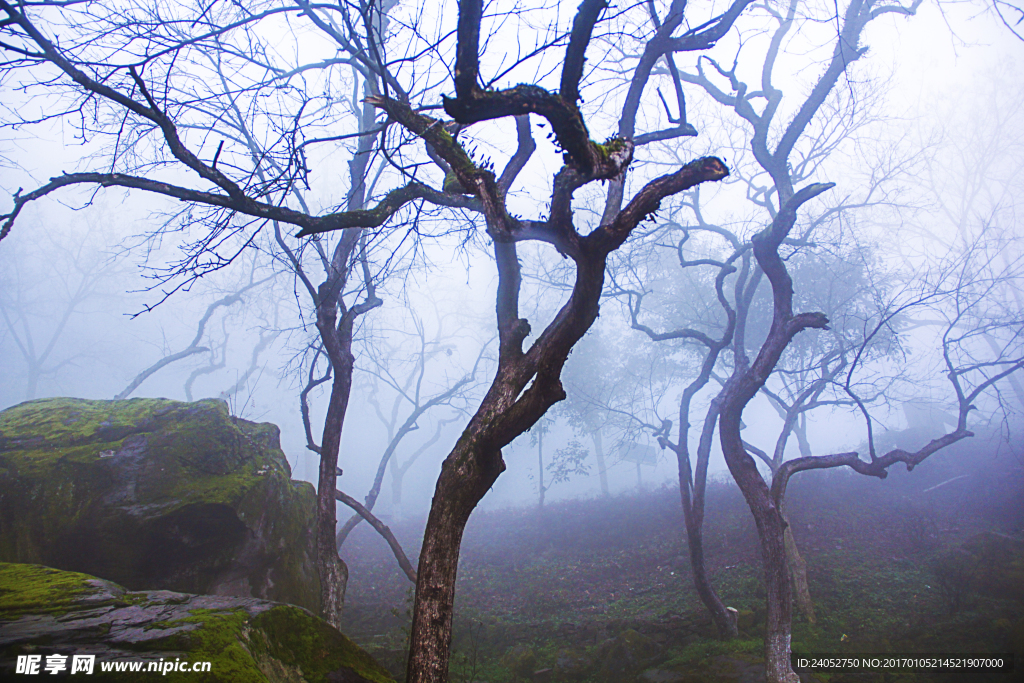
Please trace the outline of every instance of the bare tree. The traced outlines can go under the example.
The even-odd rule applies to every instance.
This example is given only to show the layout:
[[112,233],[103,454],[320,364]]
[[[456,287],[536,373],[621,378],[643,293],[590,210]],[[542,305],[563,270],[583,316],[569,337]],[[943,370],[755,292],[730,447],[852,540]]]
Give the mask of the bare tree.
[[[87,305],[104,293],[105,284],[115,270],[115,264],[103,253],[93,253],[97,232],[90,227],[85,234],[43,238],[46,251],[45,261],[40,261],[18,250],[8,254],[0,281],[0,312],[6,332],[24,363],[25,373],[24,400],[36,399],[41,379],[57,375],[66,366],[75,362],[74,355],[61,354],[60,345],[65,340],[69,325],[75,317],[88,314]],[[32,284],[41,280],[47,283],[45,297],[40,299],[32,295]],[[13,381],[15,366],[12,362],[8,367],[8,381]]]
[[[854,355],[843,386],[865,418],[868,438],[868,461],[854,452],[825,455],[806,455],[783,463],[775,473],[770,485],[752,486],[744,491],[755,513],[765,561],[767,581],[774,583],[775,606],[769,596],[768,610],[777,614],[776,639],[780,631],[788,629],[788,598],[785,594],[787,583],[779,578],[785,563],[780,560],[769,561],[784,543],[784,526],[779,522],[788,480],[797,472],[814,469],[848,467],[861,474],[885,479],[890,467],[902,461],[910,471],[935,452],[974,434],[968,428],[968,417],[998,382],[1024,367],[1024,348],[1020,346],[1021,324],[1020,312],[1008,314],[1004,301],[994,295],[995,289],[1006,287],[1019,288],[1021,274],[1019,260],[1010,269],[994,265],[999,248],[993,252],[992,246],[976,243],[966,253],[960,250],[940,264],[931,278],[920,277],[924,286],[905,288],[894,296],[870,328],[864,344],[870,342],[872,335],[883,331],[896,316],[911,312],[944,318],[946,322],[940,334],[940,357],[957,406],[957,418],[952,430],[929,441],[915,451],[894,448],[882,454],[876,452],[872,418],[863,399],[850,388],[853,376],[860,369],[863,345]],[[749,386],[751,371],[744,375],[731,377],[734,401],[741,400]],[[780,343],[777,335],[770,335],[757,358],[770,360],[774,355],[773,346]],[[996,333],[1002,341],[994,355],[982,341],[986,333]],[[734,455],[733,463],[744,477],[750,465],[742,465]],[[738,424],[729,422],[734,441],[738,439]],[[801,314],[805,320],[814,321],[816,314]],[[766,500],[767,506],[761,507],[760,500]]]
[[[941,113],[937,125],[938,148],[925,159],[927,173],[922,174],[922,192],[931,196],[939,215],[954,231],[965,249],[978,238],[978,232],[995,228],[1009,229],[1021,209],[1019,205],[1024,187],[1024,140],[1021,113],[1024,108],[1024,92],[1005,68],[1001,67],[991,73],[979,95],[968,106]],[[914,234],[934,246],[941,246],[944,234],[938,231],[920,230]],[[1008,378],[1020,408],[1024,411],[1024,386],[1018,377],[1012,375]],[[1024,308],[1024,299],[1011,288],[1017,308]],[[993,339],[986,342],[993,353],[997,352],[998,343]],[[937,321],[918,320],[916,324],[942,324]],[[1004,264],[1009,264],[1010,252],[1004,252]],[[974,124],[964,125],[969,119]]]
[[[776,369],[782,355],[799,332],[811,328],[824,329],[829,321],[824,313],[793,313],[793,283],[780,250],[792,236],[799,209],[835,185],[812,181],[837,139],[829,130],[841,130],[842,124],[820,123],[827,108],[836,111],[841,92],[835,89],[844,73],[867,51],[858,45],[865,27],[873,20],[890,13],[914,14],[920,2],[907,6],[863,0],[853,0],[842,9],[830,57],[823,71],[804,99],[791,109],[782,108],[784,93],[773,81],[780,55],[796,28],[799,13],[808,11],[795,0],[785,6],[765,8],[774,30],[760,67],[760,81],[752,87],[741,76],[738,59],[729,67],[709,58],[698,60],[695,71],[681,73],[682,80],[700,86],[713,100],[734,111],[749,128],[751,151],[763,181],[750,174],[748,197],[768,213],[770,224],[751,239],[750,250],[757,264],[743,298],[752,297],[763,274],[772,288],[772,317],[768,333],[755,357],[751,360],[740,324],[732,344],[733,368],[718,398],[718,432],[726,463],[748,502],[758,529],[766,578],[768,608],[765,645],[768,680],[773,683],[796,681],[789,663],[791,616],[790,574],[787,567],[785,536],[786,523],[779,500],[773,500],[741,435],[743,410]],[[816,124],[826,133],[806,139]],[[781,120],[783,111],[795,111],[786,122]]]
[[[861,366],[875,366],[877,370],[869,375],[865,373],[854,389],[863,407],[887,406],[895,386],[908,378],[898,369],[905,350],[900,345],[897,330],[904,328],[905,316],[899,315],[890,319],[887,326],[866,337],[870,328],[868,321],[885,315],[878,307],[878,296],[894,284],[871,272],[864,248],[844,248],[840,245],[819,245],[816,249],[791,256],[787,264],[793,276],[795,291],[803,293],[804,304],[822,310],[830,320],[831,333],[798,337],[790,344],[775,371],[760,391],[781,419],[781,425],[771,447],[763,450],[750,441],[762,441],[761,435],[745,437],[745,449],[763,463],[774,478],[783,464],[791,437],[795,437],[800,456],[810,456],[813,451],[807,428],[814,412],[835,413],[857,407],[857,402],[849,396],[846,386],[853,378],[846,373],[855,356]],[[784,511],[786,556],[797,606],[809,622],[814,623],[816,618],[806,576],[806,563],[801,555],[791,526]],[[765,337],[769,332],[763,320],[762,328],[750,336]],[[728,380],[718,377],[723,389]]]
[[[319,287],[299,278],[316,303],[317,325],[334,377],[321,450],[317,527],[318,554],[325,614],[337,624],[345,576],[334,542],[337,454],[353,369],[352,332],[358,316],[379,305],[368,270],[363,229],[380,227],[414,201],[482,214],[492,243],[499,278],[496,307],[499,347],[497,373],[480,405],[441,469],[420,555],[407,681],[443,681],[447,677],[456,573],[463,528],[476,505],[504,468],[501,449],[529,428],[564,395],[559,376],[570,351],[597,318],[607,259],[668,196],[729,174],[723,162],[711,157],[698,159],[662,176],[644,178],[631,200],[625,202],[626,174],[637,148],[652,141],[692,135],[681,91],[677,93],[678,110],[670,127],[636,135],[637,113],[655,63],[678,52],[707,49],[725,34],[750,0],[736,0],[726,12],[688,30],[682,28],[685,2],[673,2],[664,17],[644,7],[616,17],[622,36],[633,36],[642,49],[619,110],[619,135],[600,144],[591,140],[579,103],[586,53],[607,3],[603,0],[584,0],[570,29],[550,44],[564,49],[557,93],[539,84],[500,88],[503,74],[481,87],[482,1],[468,0],[459,4],[454,65],[455,97],[441,99],[451,123],[424,114],[389,70],[379,35],[384,22],[377,7],[363,6],[357,13],[366,31],[358,36],[341,33],[337,26],[351,27],[355,8],[298,3],[281,6],[218,5],[173,22],[155,12],[139,18],[93,6],[64,6],[61,12],[92,11],[91,19],[67,26],[77,47],[59,48],[28,15],[31,9],[0,0],[2,45],[8,66],[39,82],[61,84],[71,105],[53,116],[72,115],[88,104],[104,110],[95,127],[115,141],[112,165],[55,177],[29,193],[16,193],[12,210],[1,217],[0,238],[8,233],[25,204],[72,185],[128,187],[178,199],[214,228],[193,254],[201,254],[254,226],[291,224],[304,236],[344,231],[331,257],[323,256],[327,277]],[[415,164],[397,168],[386,177],[402,181],[371,208],[366,207],[361,162],[350,164],[352,180],[344,208],[313,211],[290,193],[310,178],[305,147],[296,140],[307,115],[323,117],[313,106],[267,120],[281,131],[274,148],[281,172],[262,162],[271,154],[222,156],[192,150],[202,138],[187,121],[198,113],[175,98],[188,89],[174,86],[182,61],[206,50],[220,56],[263,54],[267,43],[248,40],[261,22],[280,13],[329,37],[347,54],[340,61],[358,70],[369,92],[362,112],[369,120],[374,106],[387,116],[377,127],[400,126],[402,137],[425,142],[429,156],[450,180],[436,191],[417,176]],[[521,272],[516,243],[536,240],[553,246],[576,266],[569,299],[527,348],[523,348],[532,326],[518,314]],[[534,150],[529,114],[544,118],[565,155],[550,192],[548,217],[532,220],[515,218],[507,204],[508,191]],[[456,135],[466,126],[515,116],[518,148],[499,176],[486,160],[476,161]],[[166,154],[167,164],[199,176],[202,182],[179,184],[152,177],[150,167],[121,156],[120,130],[128,130],[139,155],[150,145]],[[574,218],[572,199],[580,189],[599,181],[612,181],[601,219],[584,231]],[[278,71],[271,77],[232,92],[254,102],[277,85]],[[346,304],[350,273],[362,273],[362,296]],[[231,254],[195,265],[197,275],[230,263]],[[233,35],[242,41],[235,51],[223,45]],[[284,73],[298,78],[303,66]]]
[[[752,245],[728,228],[707,221],[698,190],[685,198],[672,217],[693,216],[690,225],[670,220],[648,235],[645,246],[634,250],[618,265],[615,292],[625,303],[631,326],[661,346],[674,345],[691,359],[680,378],[670,378],[660,390],[664,395],[682,385],[678,401],[678,423],[660,416],[635,418],[657,437],[660,445],[676,454],[685,529],[694,584],[723,638],[737,635],[734,612],[725,607],[708,578],[703,547],[703,520],[708,468],[723,395],[721,389],[710,390],[712,380],[724,385],[723,368],[729,368],[730,353],[745,347],[747,339],[766,336],[769,322],[761,312],[765,304],[757,294],[763,278],[752,256]],[[846,362],[843,350],[855,347],[856,330],[842,330],[852,339],[837,335],[835,344],[794,345],[789,355],[789,365],[782,370],[780,393],[764,390],[779,407],[785,404],[782,429],[772,456],[746,441],[745,446],[775,471],[780,464],[790,435],[796,430],[803,446],[806,439],[803,428],[809,410],[842,402],[822,395],[828,390],[835,392],[834,379]],[[852,268],[845,265],[854,254],[829,258],[827,254],[792,255],[790,263],[799,263],[802,282],[830,295],[821,298],[826,311],[861,310],[870,290],[856,274],[856,258]],[[801,607],[812,622],[814,618],[798,548],[791,534],[787,539],[787,552]],[[691,418],[699,406],[703,411],[702,425],[696,435],[696,448],[691,447]],[[678,280],[664,277],[671,269],[670,260],[678,262]],[[657,331],[646,322],[652,317],[660,318],[662,329]],[[789,240],[792,248],[807,249],[806,240]],[[713,392],[703,405],[696,400],[709,391]]]
[[[507,186],[488,169],[477,166],[437,121],[400,108],[382,97],[375,101],[409,130],[419,134],[447,163],[463,188],[480,198],[498,269],[497,318],[499,337],[498,371],[486,396],[442,468],[428,520],[420,558],[407,678],[410,682],[446,680],[457,567],[463,529],[473,509],[505,467],[500,449],[535,424],[553,404],[565,397],[559,378],[569,352],[596,320],[608,255],[622,245],[644,217],[659,207],[663,199],[702,182],[724,178],[728,171],[718,159],[706,158],[686,165],[676,172],[651,180],[622,208],[625,171],[632,159],[635,115],[655,61],[678,50],[703,49],[723,35],[747,3],[736,2],[725,15],[679,38],[671,37],[682,21],[684,3],[674,3],[664,24],[651,17],[656,29],[634,74],[620,120],[620,136],[600,145],[591,141],[577,103],[586,50],[605,4],[604,0],[585,0],[577,11],[567,45],[557,94],[530,84],[504,90],[484,89],[479,86],[482,2],[467,1],[460,5],[455,68],[455,97],[444,101],[446,112],[462,125],[532,112],[546,119],[564,153],[565,164],[554,179],[547,221],[520,220],[511,215],[505,204]],[[575,264],[575,279],[569,299],[528,349],[522,347],[532,328],[519,314],[521,271],[516,252],[516,242],[534,239],[551,244]],[[587,184],[601,179],[612,181],[600,224],[584,236],[575,227],[571,201],[574,193]],[[535,145],[520,125],[520,145],[510,167],[531,153]],[[688,124],[680,124],[668,137],[688,134]]]

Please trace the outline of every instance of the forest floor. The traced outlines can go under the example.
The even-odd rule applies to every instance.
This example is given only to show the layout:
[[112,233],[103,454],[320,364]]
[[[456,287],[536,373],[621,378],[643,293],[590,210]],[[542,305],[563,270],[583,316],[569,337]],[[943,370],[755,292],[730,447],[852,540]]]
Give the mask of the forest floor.
[[[611,497],[481,513],[471,518],[463,545],[457,590],[454,653],[451,668],[452,683],[531,681],[686,683],[764,680],[762,652],[764,592],[755,530],[748,509],[735,485],[709,484],[704,544],[709,574],[724,603],[740,611],[741,638],[728,642],[720,641],[692,586],[677,488],[667,487]],[[829,472],[791,484],[787,512],[804,559],[817,619],[813,624],[798,614],[793,623],[794,653],[1017,653],[1018,674],[1024,663],[1024,549],[1019,486],[1002,487],[1000,497],[953,482],[922,494],[930,478],[908,485],[909,476],[892,484]],[[343,629],[401,679],[413,590],[381,539],[364,524],[351,536],[342,553],[351,570]],[[889,670],[885,673],[813,673],[801,678],[822,683],[1017,680],[1012,674]],[[408,552],[414,556],[423,520],[390,524]]]

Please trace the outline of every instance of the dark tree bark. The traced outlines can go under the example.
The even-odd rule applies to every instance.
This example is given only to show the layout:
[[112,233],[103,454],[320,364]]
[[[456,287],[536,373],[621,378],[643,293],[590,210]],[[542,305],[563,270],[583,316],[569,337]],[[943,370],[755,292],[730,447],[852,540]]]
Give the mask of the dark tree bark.
[[729,83],[726,90],[719,88],[698,65],[697,74],[681,73],[682,80],[701,86],[714,100],[731,109],[751,126],[750,148],[758,165],[771,179],[771,186],[753,193],[772,218],[770,224],[752,239],[753,253],[761,270],[772,286],[773,314],[770,330],[753,362],[747,356],[742,337],[743,324],[737,323],[733,372],[723,386],[719,430],[721,444],[729,470],[739,486],[752,513],[758,531],[767,595],[765,651],[768,683],[794,683],[798,680],[789,663],[792,601],[792,589],[786,557],[785,533],[787,526],[780,500],[774,500],[740,434],[743,410],[756,393],[761,390],[792,338],[805,328],[826,328],[828,321],[824,313],[792,313],[793,283],[777,250],[795,226],[797,211],[809,200],[830,188],[832,184],[808,184],[798,191],[796,186],[802,177],[795,173],[791,154],[845,71],[867,52],[859,43],[864,29],[871,20],[888,13],[914,14],[921,0],[914,0],[909,6],[880,4],[872,0],[852,0],[841,12],[841,23],[828,64],[792,117],[774,134],[783,93],[771,80],[786,34],[792,30],[798,17],[799,0],[792,0],[785,6],[768,10],[777,25],[760,71],[760,83],[754,88],[740,80],[735,65],[730,69],[710,61],[717,74]]
[[333,370],[333,377],[321,445],[317,492],[316,536],[317,561],[321,584],[321,609],[329,623],[338,628],[348,579],[347,567],[338,555],[335,543],[336,517],[336,485],[341,436],[351,391],[354,360],[351,350],[352,342],[352,320],[343,314],[341,325],[337,320],[337,312],[340,299],[324,286],[319,289],[320,299],[317,306],[317,328]]
[[734,372],[723,389],[719,430],[720,441],[728,468],[739,486],[753,515],[759,538],[765,577],[767,607],[765,632],[766,676],[771,683],[799,683],[789,661],[792,601],[784,540],[785,522],[782,511],[773,499],[740,435],[742,413],[746,405],[761,388],[794,335],[807,328],[825,328],[829,320],[821,313],[792,314],[792,282],[777,251],[795,223],[797,209],[812,198],[831,188],[833,184],[816,184],[804,188],[782,206],[772,224],[753,239],[754,256],[773,288],[774,316],[768,336],[752,364],[737,348]]
[[[535,424],[552,405],[565,397],[559,376],[570,350],[596,320],[608,254],[620,246],[642,219],[658,208],[662,199],[706,181],[724,178],[729,172],[718,159],[708,158],[689,163],[677,172],[649,182],[627,206],[584,237],[573,226],[571,202],[573,191],[594,180],[619,178],[632,160],[633,143],[627,139],[613,140],[600,148],[590,140],[574,95],[578,90],[577,72],[604,0],[584,0],[576,16],[564,63],[561,92],[570,98],[531,86],[485,92],[478,87],[480,0],[461,2],[455,72],[456,98],[445,100],[445,111],[461,124],[530,113],[546,118],[565,153],[566,164],[556,176],[547,221],[522,221],[511,216],[504,205],[504,193],[489,170],[478,168],[452,138],[444,136],[436,122],[380,98],[375,102],[407,128],[422,136],[449,165],[464,189],[479,197],[494,248],[499,278],[496,309],[499,334],[498,370],[489,391],[443,466],[427,522],[420,558],[407,673],[408,683],[447,681],[456,576],[462,535],[472,511],[505,468],[500,449]],[[519,316],[520,267],[514,243],[524,239],[540,239],[554,245],[576,265],[575,282],[569,299],[528,350],[522,348],[531,326]]]

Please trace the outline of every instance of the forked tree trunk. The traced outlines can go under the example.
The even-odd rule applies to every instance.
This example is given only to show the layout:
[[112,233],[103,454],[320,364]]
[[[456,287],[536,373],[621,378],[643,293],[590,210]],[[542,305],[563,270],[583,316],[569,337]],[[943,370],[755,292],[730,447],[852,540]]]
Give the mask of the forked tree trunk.
[[770,330],[752,364],[741,346],[734,352],[735,370],[723,389],[719,431],[720,443],[728,468],[741,490],[754,518],[760,542],[766,589],[766,629],[765,642],[766,676],[768,683],[800,683],[790,663],[792,604],[791,580],[786,557],[785,531],[787,526],[784,514],[747,450],[740,434],[743,410],[775,369],[783,352],[797,333],[809,328],[823,329],[828,325],[828,318],[822,313],[792,314],[793,283],[777,250],[796,222],[796,211],[802,204],[834,186],[830,184],[816,184],[805,187],[786,201],[770,225],[752,238],[754,256],[772,286],[774,315]]
[[[695,382],[687,389],[681,402],[680,444],[674,448],[677,458],[681,499],[693,580],[699,597],[711,615],[719,636],[725,640],[739,636],[736,614],[727,609],[714,589],[707,575],[703,544],[703,525],[705,505],[707,470],[714,427],[719,414],[720,398],[716,397],[709,406],[698,447],[696,473],[691,473],[689,449],[686,441],[689,437],[689,422],[684,420],[688,417],[690,398],[700,388]],[[691,490],[689,482],[693,481]]]
[[[345,308],[337,294],[339,285],[329,281],[319,286],[319,299],[317,307],[317,328],[333,369],[332,387],[322,436],[317,494],[316,537],[317,564],[321,585],[321,609],[326,621],[336,627],[340,627],[340,619],[348,578],[348,569],[338,554],[336,542],[337,523],[336,498],[338,463],[343,425],[351,392],[354,357],[351,351],[352,345],[353,312]],[[337,322],[339,306],[342,310],[341,322]]]
[[[450,167],[460,184],[479,197],[493,245],[498,275],[496,307],[499,346],[497,375],[476,413],[443,465],[432,502],[420,556],[406,683],[442,683],[447,680],[457,568],[462,535],[471,512],[505,467],[500,449],[536,424],[553,405],[566,397],[560,378],[566,358],[597,318],[608,255],[622,244],[642,220],[658,210],[662,200],[704,182],[722,180],[729,171],[718,158],[701,158],[649,183],[610,221],[581,236],[573,224],[572,196],[576,189],[596,180],[609,180],[624,175],[632,159],[633,145],[629,138],[618,138],[600,146],[591,141],[576,105],[585,49],[606,0],[586,0],[579,6],[567,50],[559,94],[552,94],[534,86],[503,91],[479,89],[479,43],[483,1],[467,0],[459,3],[458,41],[455,71],[456,98],[443,100],[446,113],[462,125],[515,115],[521,143],[509,167],[527,159],[535,148],[524,113],[533,113],[547,118],[565,151],[567,162],[555,177],[551,199],[551,215],[545,223],[518,221],[505,208],[505,189],[490,169],[479,167],[439,122],[387,97],[366,98],[425,141]],[[516,249],[517,240],[536,239],[525,230],[537,230],[576,264],[575,282],[567,301],[525,351],[523,345],[532,332],[529,322],[520,316],[519,302],[522,273]]]
[[707,575],[703,544],[703,524],[705,508],[707,474],[715,425],[719,417],[722,399],[721,394],[712,400],[706,413],[697,450],[696,470],[691,473],[688,441],[690,428],[689,418],[690,404],[694,395],[706,384],[718,354],[728,340],[732,330],[732,321],[719,347],[706,357],[702,374],[685,389],[680,402],[680,431],[679,444],[673,447],[677,455],[681,499],[693,580],[699,597],[711,615],[720,638],[725,639],[737,638],[739,634],[736,613],[727,609],[714,589]]

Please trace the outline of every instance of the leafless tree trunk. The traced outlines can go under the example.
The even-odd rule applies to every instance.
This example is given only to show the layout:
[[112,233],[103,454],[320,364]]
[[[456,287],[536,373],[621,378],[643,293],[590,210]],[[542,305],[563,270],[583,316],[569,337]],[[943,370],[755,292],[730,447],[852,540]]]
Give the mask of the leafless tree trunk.
[[739,486],[752,512],[760,541],[767,596],[765,647],[767,680],[773,683],[799,683],[789,661],[791,625],[791,595],[784,540],[785,523],[782,511],[772,499],[752,457],[748,454],[740,434],[743,409],[761,388],[793,336],[806,328],[826,328],[827,320],[823,314],[792,314],[792,284],[777,250],[795,223],[797,207],[833,186],[826,184],[816,184],[804,188],[782,206],[774,223],[754,239],[754,253],[759,265],[773,286],[775,315],[769,335],[753,363],[737,354],[734,371],[723,390],[718,433],[728,468]]
[[[782,354],[795,335],[806,328],[825,328],[828,321],[823,313],[792,313],[793,283],[778,252],[795,225],[798,210],[808,201],[834,186],[829,183],[809,183],[799,190],[794,186],[804,178],[790,160],[791,153],[848,67],[866,53],[859,45],[864,28],[872,20],[887,13],[914,14],[921,0],[916,0],[909,6],[877,4],[874,0],[852,0],[842,12],[841,22],[829,63],[791,120],[783,126],[781,136],[769,132],[784,94],[771,80],[786,35],[793,29],[799,6],[798,0],[791,0],[786,7],[768,9],[777,27],[761,68],[760,88],[750,88],[738,78],[736,66],[728,68],[711,61],[712,69],[729,83],[724,90],[714,83],[705,71],[680,74],[682,79],[702,87],[713,99],[732,109],[752,127],[751,148],[756,162],[770,178],[773,188],[754,194],[756,202],[768,209],[772,222],[752,239],[753,252],[759,267],[772,286],[773,316],[767,337],[753,361],[748,358],[741,338],[734,345],[734,368],[722,391],[719,437],[728,468],[741,489],[754,518],[760,542],[767,596],[765,651],[768,683],[794,683],[798,680],[789,663],[792,598],[792,588],[786,557],[785,532],[787,525],[780,502],[773,499],[740,435],[743,410],[775,369]],[[752,97],[765,98],[766,104],[760,108],[753,106]]]
[[[424,138],[450,166],[462,186],[479,196],[494,248],[499,278],[496,309],[499,334],[498,372],[488,392],[442,468],[429,515],[420,557],[407,675],[408,683],[447,681],[456,574],[463,531],[473,509],[505,468],[500,449],[535,424],[552,405],[565,397],[559,377],[570,350],[596,320],[608,254],[621,245],[643,217],[659,206],[662,199],[705,181],[723,178],[729,172],[718,159],[702,159],[647,184],[623,209],[610,200],[602,225],[584,237],[572,225],[572,192],[595,179],[621,179],[632,158],[633,144],[629,139],[612,140],[600,148],[590,140],[577,104],[585,52],[605,1],[584,0],[576,14],[563,65],[560,92],[555,95],[533,85],[506,90],[483,90],[478,86],[480,24],[483,7],[481,0],[468,0],[460,4],[455,74],[456,98],[445,100],[445,111],[461,124],[532,112],[546,118],[565,153],[566,164],[555,178],[550,217],[545,221],[523,221],[512,217],[505,208],[501,181],[472,163],[451,138],[442,137],[436,121],[399,109],[383,98],[376,101],[407,128]],[[519,316],[520,267],[515,242],[531,238],[547,241],[575,263],[577,273],[570,298],[528,350],[522,350],[531,325]],[[533,151],[533,141],[520,129],[520,147],[510,166]],[[716,34],[726,31],[745,4],[737,4],[734,13],[714,24]],[[650,65],[672,48],[664,46],[650,58]],[[682,2],[665,41],[682,18]],[[708,43],[695,38],[692,50]]]
[[[42,275],[47,281],[48,289],[46,299],[38,302],[25,300],[29,277],[38,278],[39,274],[25,272],[27,263],[14,263],[7,272],[0,296],[0,316],[25,365],[26,379],[24,397],[27,401],[37,397],[40,379],[57,373],[59,369],[71,362],[67,357],[56,364],[51,360],[73,317],[89,299],[96,295],[104,278],[111,273],[110,264],[98,259],[83,258],[83,252],[95,241],[95,235],[89,234],[82,236],[76,245],[70,235],[62,234],[45,246],[47,254]],[[53,313],[57,323],[44,334],[34,319],[42,312]],[[13,381],[14,366],[8,361],[6,368],[7,382]]]
[[[679,402],[679,428],[678,443],[670,441],[671,421],[666,421],[658,432],[659,445],[676,453],[679,486],[693,581],[699,597],[712,617],[721,638],[733,638],[739,635],[735,613],[727,609],[712,585],[707,573],[703,542],[703,528],[707,475],[715,426],[719,418],[721,396],[712,399],[705,415],[699,441],[695,469],[691,457],[689,443],[691,406],[694,398],[709,382],[720,355],[732,342],[737,323],[737,307],[742,314],[746,309],[744,293],[749,273],[749,258],[738,247],[727,261],[709,264],[720,267],[716,282],[716,293],[727,319],[719,338],[715,339],[705,333],[689,328],[666,332],[656,332],[639,320],[643,297],[643,292],[629,292],[629,305],[632,327],[643,332],[653,341],[681,340],[696,341],[703,347],[704,355],[699,373],[684,389]],[[736,307],[730,304],[725,294],[724,285],[727,276],[738,271],[733,264],[737,259],[743,263],[736,286]]]

